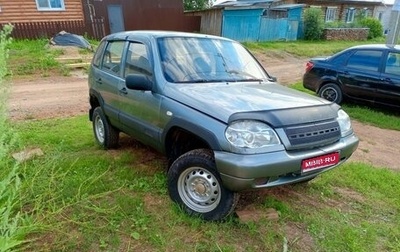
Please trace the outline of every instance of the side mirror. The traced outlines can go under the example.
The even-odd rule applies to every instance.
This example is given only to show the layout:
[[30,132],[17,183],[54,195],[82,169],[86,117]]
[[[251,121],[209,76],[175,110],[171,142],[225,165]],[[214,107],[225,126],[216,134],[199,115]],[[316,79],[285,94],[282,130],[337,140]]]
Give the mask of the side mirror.
[[277,77],[273,76],[270,76],[269,80],[272,82],[277,82]]
[[152,86],[153,84],[149,77],[145,75],[141,74],[131,74],[133,75],[128,75],[125,80],[125,84],[128,89],[145,91],[149,91],[152,90]]

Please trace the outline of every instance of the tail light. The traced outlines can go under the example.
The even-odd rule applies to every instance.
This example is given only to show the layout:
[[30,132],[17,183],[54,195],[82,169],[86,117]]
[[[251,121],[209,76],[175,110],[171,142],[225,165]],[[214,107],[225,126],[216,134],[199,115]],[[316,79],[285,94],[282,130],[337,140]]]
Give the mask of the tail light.
[[310,61],[306,63],[306,67],[305,71],[308,72],[314,67],[314,63]]

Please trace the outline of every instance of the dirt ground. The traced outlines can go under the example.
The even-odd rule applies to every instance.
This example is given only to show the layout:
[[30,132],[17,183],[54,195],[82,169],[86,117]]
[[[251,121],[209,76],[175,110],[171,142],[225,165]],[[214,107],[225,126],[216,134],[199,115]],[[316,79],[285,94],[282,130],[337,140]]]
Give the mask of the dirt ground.
[[[88,99],[88,92],[87,77],[82,70],[74,70],[69,77],[45,77],[15,78],[12,82],[10,98],[8,103],[9,115],[12,120],[25,120],[64,117],[86,114],[89,108]],[[400,170],[400,163],[397,157],[400,146],[400,131],[386,130],[363,124],[353,120],[353,126],[356,133],[360,139],[360,144],[358,149],[351,158],[352,161],[360,161],[372,164],[379,167],[386,167],[391,169]],[[289,55],[271,55],[257,54],[256,56],[265,67],[271,75],[276,76],[281,84],[286,84],[293,83],[301,80],[304,71],[306,60],[295,58]]]

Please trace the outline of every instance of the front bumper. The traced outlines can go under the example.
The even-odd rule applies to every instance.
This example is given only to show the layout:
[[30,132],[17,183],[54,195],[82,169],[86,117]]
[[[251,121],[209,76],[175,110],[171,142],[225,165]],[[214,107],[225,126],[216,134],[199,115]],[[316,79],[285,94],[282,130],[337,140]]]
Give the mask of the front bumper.
[[[357,148],[359,139],[353,134],[333,144],[316,149],[299,151],[293,151],[289,152],[285,151],[250,155],[238,154],[220,151],[214,151],[215,157],[216,165],[221,177],[224,186],[230,190],[235,191],[241,191],[249,189],[265,188],[304,181],[313,178],[321,173],[334,168],[341,164],[348,159]],[[324,155],[334,152],[339,152],[340,158],[340,162],[333,166],[304,173],[301,172],[301,166],[302,160]]]

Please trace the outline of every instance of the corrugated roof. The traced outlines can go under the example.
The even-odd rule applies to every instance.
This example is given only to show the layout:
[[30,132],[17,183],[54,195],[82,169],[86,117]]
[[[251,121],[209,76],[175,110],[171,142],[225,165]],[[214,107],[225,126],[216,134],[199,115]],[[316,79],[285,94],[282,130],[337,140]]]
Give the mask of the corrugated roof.
[[306,4],[284,4],[286,5],[281,5],[270,8],[272,10],[285,10],[289,9],[300,8],[306,6]]
[[346,0],[346,2],[357,2],[372,3],[383,3],[383,0]]
[[394,5],[395,0],[383,0],[383,3],[387,5]]
[[231,6],[240,7],[251,6],[261,4],[267,4],[275,1],[273,0],[232,0],[231,1],[227,1],[219,3],[218,2],[212,6],[215,7],[228,7],[226,6],[233,7]]

